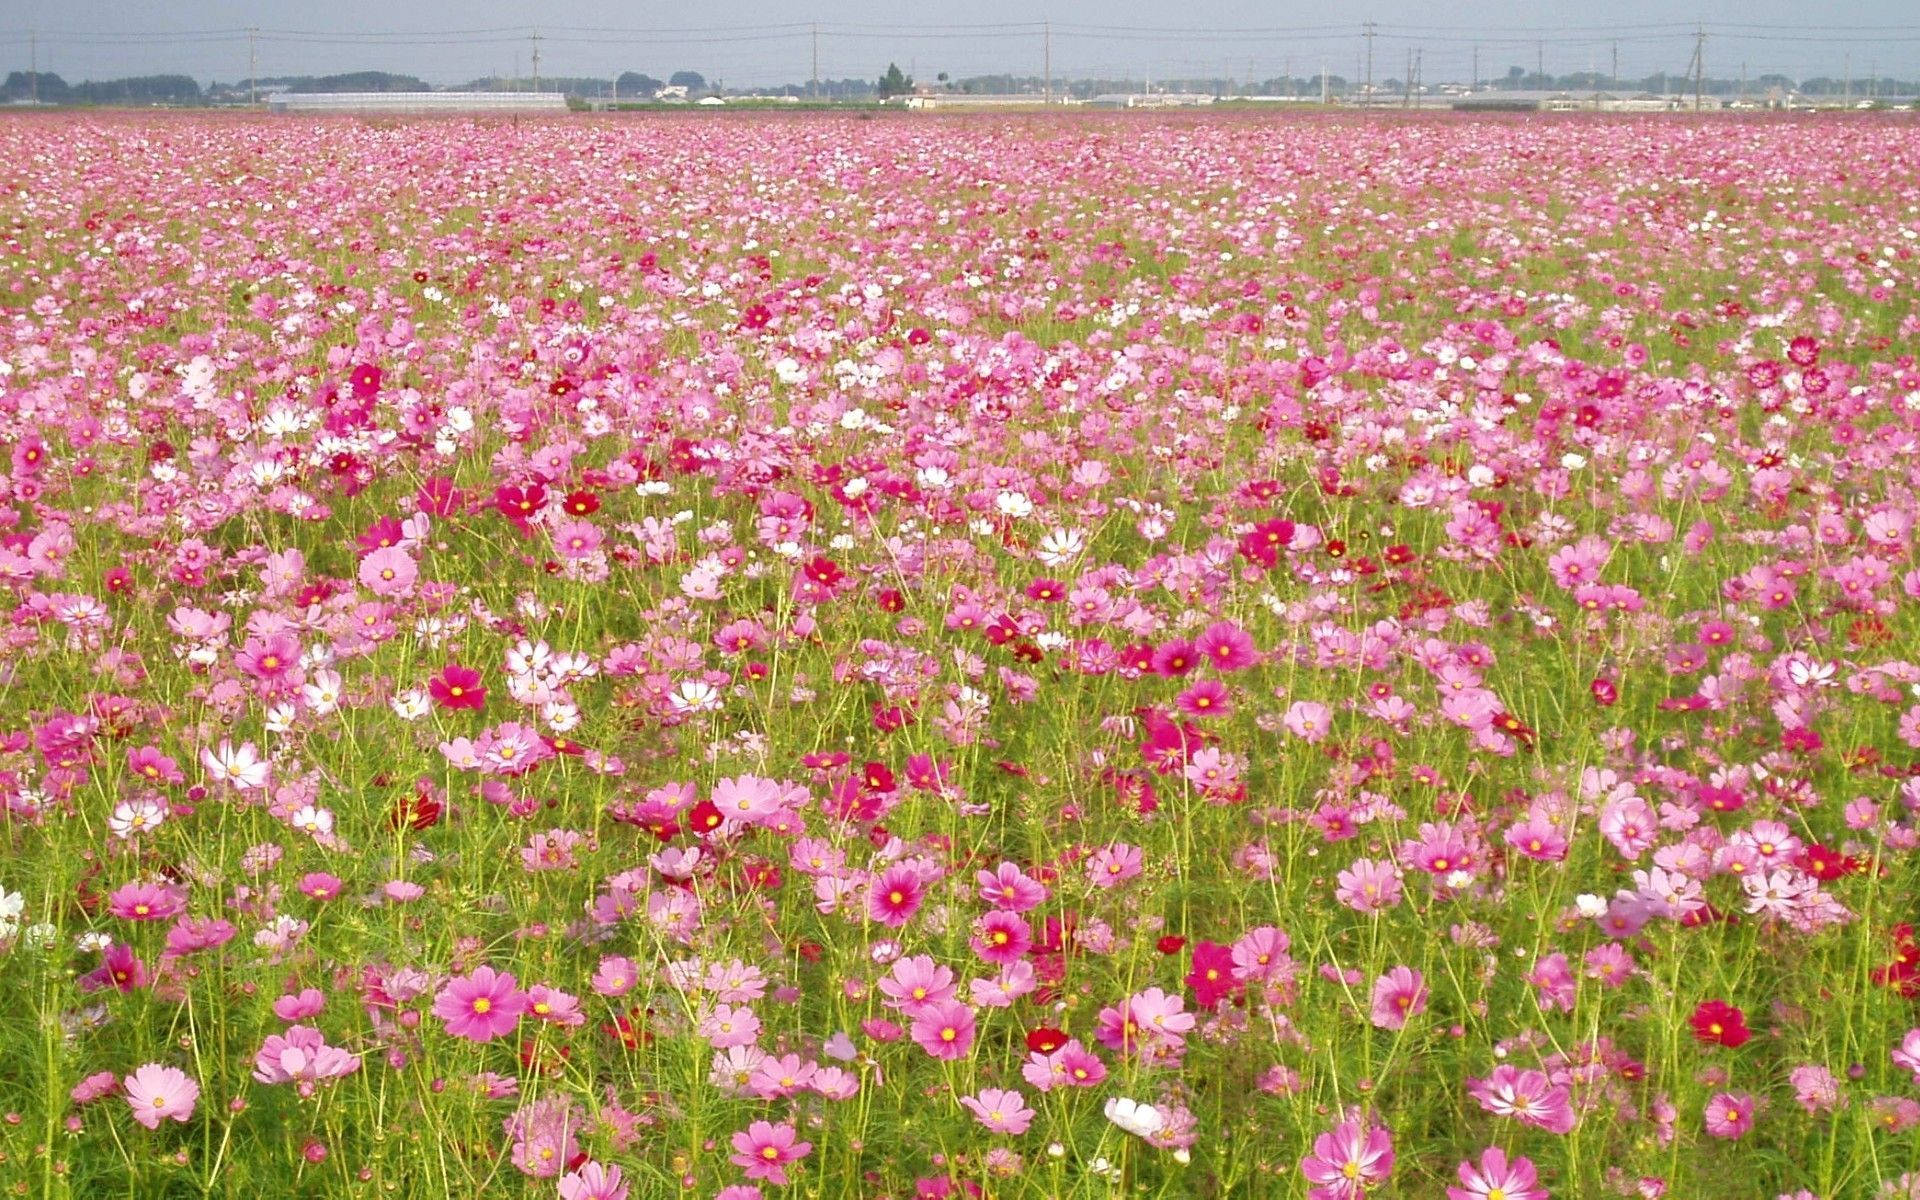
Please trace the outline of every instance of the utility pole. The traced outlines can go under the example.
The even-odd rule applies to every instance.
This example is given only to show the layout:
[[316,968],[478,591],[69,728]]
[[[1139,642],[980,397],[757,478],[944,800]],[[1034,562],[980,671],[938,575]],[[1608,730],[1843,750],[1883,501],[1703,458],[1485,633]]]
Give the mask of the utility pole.
[[1703,26],[1698,26],[1696,34],[1696,45],[1694,58],[1695,112],[1700,112],[1702,108],[1702,94],[1704,63],[1704,45],[1706,37]]
[[1374,22],[1370,20],[1364,23],[1364,34],[1366,53],[1365,81],[1363,102],[1370,103],[1373,89],[1373,45],[1376,35]]
[[29,84],[29,101],[37,104],[37,77],[38,73],[37,64],[37,30],[30,30],[30,61]]
[[1544,43],[1541,41],[1536,43],[1536,76],[1540,81],[1539,85],[1543,90],[1546,86],[1544,68]]
[[540,88],[540,46],[541,36],[535,29],[531,36],[532,46],[531,62],[533,91],[538,92]]
[[1844,58],[1845,68],[1844,67],[1843,103],[1849,107],[1851,106],[1851,68],[1850,51],[1846,51]]
[[1403,108],[1411,108],[1413,92],[1413,52],[1411,48],[1407,51],[1406,67],[1404,80],[1403,103]]
[[813,95],[817,99],[819,91],[819,36],[818,23],[814,22],[811,27],[812,59],[812,68],[811,87]]
[[1321,105],[1326,106],[1330,105],[1331,97],[1329,71],[1328,64],[1323,60],[1321,75],[1322,86],[1321,93]]
[[1052,101],[1051,40],[1051,26],[1050,19],[1043,22],[1044,34],[1044,69],[1045,73],[1044,96],[1044,103],[1050,105]]
[[257,27],[248,27],[249,60],[249,81],[250,105],[257,105],[257,68],[256,45]]
[[1611,68],[1609,82],[1610,89],[1619,90],[1618,42],[1614,41],[1612,45],[1611,58]]
[[1477,91],[1479,74],[1479,45],[1475,43],[1472,49],[1472,68],[1469,92]]
[[1748,87],[1748,65],[1744,60],[1741,65],[1741,80],[1739,92],[1739,98],[1744,103],[1747,97]]
[[1416,49],[1415,54],[1413,77],[1415,86],[1415,94],[1417,98],[1423,89],[1423,63],[1424,51],[1423,47]]

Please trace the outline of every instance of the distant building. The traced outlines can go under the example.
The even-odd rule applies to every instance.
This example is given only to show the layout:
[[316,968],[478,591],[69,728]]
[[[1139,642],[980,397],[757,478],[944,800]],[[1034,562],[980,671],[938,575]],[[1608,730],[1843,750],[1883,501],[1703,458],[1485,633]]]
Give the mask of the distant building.
[[[943,110],[1037,107],[1047,104],[1046,97],[1040,94],[1000,94],[936,92],[928,91],[888,99],[887,104],[897,104],[912,110]],[[1056,96],[1053,103],[1063,103],[1063,98]]]
[[[1449,104],[1454,110],[1487,112],[1514,111],[1577,112],[1586,111],[1625,112],[1663,112],[1694,111],[1695,103],[1693,95],[1644,93],[1628,96],[1602,91],[1494,89],[1450,97]],[[1701,111],[1719,110],[1723,103],[1718,97],[1702,96],[1699,105]]]
[[1108,94],[1095,96],[1090,102],[1093,107],[1116,109],[1194,107],[1212,105],[1217,99],[1212,93],[1127,93],[1123,94]]
[[688,98],[688,87],[684,85],[666,85],[656,90],[653,95],[654,101],[669,102],[685,102]]
[[531,113],[568,111],[565,95],[555,92],[492,92],[452,91],[444,92],[378,92],[282,93],[264,97],[270,112],[294,114],[361,113],[419,114],[436,113]]

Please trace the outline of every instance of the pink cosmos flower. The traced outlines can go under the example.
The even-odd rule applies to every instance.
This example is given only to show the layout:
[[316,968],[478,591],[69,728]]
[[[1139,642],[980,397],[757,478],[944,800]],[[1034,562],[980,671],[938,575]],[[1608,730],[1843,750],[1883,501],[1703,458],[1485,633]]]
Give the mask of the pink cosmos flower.
[[1732,1140],[1739,1138],[1752,1128],[1755,1106],[1752,1097],[1745,1093],[1720,1092],[1714,1095],[1707,1103],[1703,1116],[1706,1132],[1715,1137]]
[[601,959],[589,983],[597,995],[609,998],[617,998],[625,995],[636,985],[638,978],[638,968],[631,960],[623,956],[608,956]]
[[1129,1051],[1136,1049],[1143,1037],[1179,1044],[1196,1023],[1195,1015],[1183,1012],[1184,999],[1176,994],[1169,994],[1155,986],[1130,997],[1120,1005],[1104,1007],[1099,1014],[1098,1040],[1110,1050]]
[[499,972],[484,964],[468,975],[451,979],[436,996],[432,1013],[447,1023],[449,1035],[484,1043],[514,1030],[528,1005],[527,996],[517,988],[517,981],[511,973]]
[[1260,982],[1286,982],[1292,978],[1296,968],[1290,954],[1290,937],[1282,930],[1273,926],[1260,926],[1250,930],[1234,943],[1231,949],[1232,975],[1235,980],[1245,983]]
[[877,981],[877,988],[886,998],[890,1006],[912,1018],[933,1004],[953,999],[955,992],[955,973],[926,955],[913,955],[896,960],[889,974]]
[[747,1130],[734,1133],[731,1139],[734,1152],[729,1161],[743,1168],[749,1179],[764,1180],[780,1186],[788,1183],[787,1165],[807,1156],[811,1150],[811,1143],[796,1140],[796,1131],[790,1123],[777,1125],[764,1121],[754,1121]]
[[1563,1134],[1571,1131],[1577,1121],[1566,1084],[1553,1084],[1543,1071],[1502,1064],[1495,1067],[1485,1079],[1468,1079],[1466,1091],[1479,1102],[1482,1108],[1497,1115],[1508,1116],[1550,1132]]
[[717,1004],[700,1019],[696,1028],[697,1033],[708,1040],[716,1050],[753,1044],[758,1038],[762,1024],[749,1007],[724,1004]]
[[1109,889],[1140,875],[1143,868],[1143,857],[1140,848],[1124,843],[1114,843],[1097,851],[1088,859],[1087,870],[1089,880],[1097,887]]
[[1232,622],[1217,622],[1210,625],[1195,639],[1194,650],[1218,671],[1229,672],[1240,670],[1253,664],[1257,654],[1253,638]]
[[1448,1200],[1550,1200],[1549,1192],[1538,1185],[1537,1171],[1532,1162],[1523,1156],[1510,1161],[1504,1151],[1497,1147],[1488,1147],[1481,1153],[1477,1167],[1467,1162],[1459,1163],[1457,1170],[1463,1187],[1447,1187]]
[[1009,965],[1022,959],[1032,944],[1031,930],[1025,918],[1011,912],[989,911],[974,923],[969,945],[983,961],[996,965]]
[[869,915],[873,920],[892,927],[904,926],[920,908],[925,892],[925,885],[917,868],[904,864],[895,864],[882,873],[875,881],[869,894]]
[[912,1039],[932,1057],[945,1060],[955,1060],[966,1057],[971,1048],[976,1030],[976,1017],[971,1008],[956,1000],[937,1001],[924,1007],[913,1018],[911,1032]]
[[1023,1078],[1040,1091],[1047,1092],[1056,1086],[1094,1087],[1106,1079],[1108,1070],[1098,1056],[1075,1039],[1069,1039],[1065,1044],[1049,1053],[1037,1050],[1031,1052],[1022,1067]]
[[169,920],[184,911],[186,899],[185,889],[163,884],[130,883],[117,889],[108,896],[109,910],[117,918],[136,921],[152,921]]
[[1372,994],[1371,1022],[1378,1028],[1393,1030],[1403,1029],[1409,1018],[1425,1011],[1428,995],[1421,972],[1403,965],[1394,967],[1376,980]]
[[1370,1186],[1383,1182],[1391,1172],[1394,1161],[1391,1134],[1383,1127],[1365,1127],[1357,1120],[1350,1119],[1319,1135],[1314,1144],[1312,1153],[1301,1160],[1301,1170],[1313,1187],[1309,1191],[1310,1200],[1358,1200]]
[[971,1111],[983,1126],[993,1132],[1017,1136],[1026,1132],[1037,1113],[1027,1106],[1021,1092],[1011,1089],[986,1088],[976,1095],[960,1098],[960,1103]]
[[1003,862],[993,871],[979,871],[976,876],[980,898],[994,908],[1014,912],[1026,912],[1044,902],[1050,893],[1044,885],[1030,878],[1015,863]]
[[317,1083],[351,1074],[359,1069],[362,1059],[339,1048],[327,1045],[320,1030],[295,1024],[283,1034],[269,1035],[256,1055],[253,1076],[259,1082],[270,1085],[297,1081],[301,1095],[311,1095]]
[[1913,1073],[1916,1083],[1920,1083],[1920,1027],[1909,1030],[1904,1036],[1900,1046],[1891,1051],[1891,1058],[1896,1065],[1907,1069]]
[[627,1200],[629,1188],[618,1165],[606,1165],[590,1160],[577,1169],[563,1176],[557,1185],[560,1200]]
[[282,995],[275,1000],[272,1007],[277,1018],[293,1023],[318,1014],[325,1008],[325,995],[316,988],[306,988],[299,992]]
[[1388,862],[1363,858],[1355,860],[1347,869],[1338,872],[1335,897],[1342,903],[1359,912],[1378,912],[1398,906],[1403,894],[1403,887],[1397,870]]
[[362,559],[357,574],[359,582],[375,595],[383,597],[402,597],[412,593],[418,578],[418,566],[407,552],[397,547],[387,547],[373,551]]
[[156,1130],[164,1118],[185,1124],[193,1114],[200,1090],[199,1085],[178,1068],[156,1063],[148,1063],[124,1080],[125,1092],[135,1120],[150,1130]]

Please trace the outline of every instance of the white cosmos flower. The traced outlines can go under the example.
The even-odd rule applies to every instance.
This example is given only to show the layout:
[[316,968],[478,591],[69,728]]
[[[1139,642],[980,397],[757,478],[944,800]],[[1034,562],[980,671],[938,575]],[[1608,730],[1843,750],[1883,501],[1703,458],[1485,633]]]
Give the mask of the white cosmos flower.
[[718,711],[722,706],[722,698],[717,688],[703,680],[688,680],[683,682],[669,700],[676,713],[691,714]]
[[343,690],[343,680],[339,673],[331,669],[323,669],[316,672],[302,690],[304,701],[315,714],[322,715],[330,714],[338,708]]
[[1159,1131],[1164,1125],[1165,1119],[1153,1106],[1122,1097],[1114,1097],[1107,1100],[1104,1111],[1108,1119],[1125,1131],[1146,1138]]
[[125,839],[157,828],[168,816],[168,809],[150,796],[121,802],[116,806],[108,820],[110,830],[118,837]]
[[331,833],[334,827],[334,816],[329,810],[308,804],[295,811],[290,820],[290,824],[295,828],[307,833],[317,835]]
[[236,750],[229,741],[223,739],[217,749],[202,748],[201,761],[215,782],[226,782],[243,791],[266,787],[270,767],[261,758],[258,750],[252,742],[245,742]]
[[8,938],[18,931],[24,911],[24,898],[21,893],[11,892],[0,885],[0,938]]
[[1061,567],[1079,557],[1086,548],[1085,534],[1079,529],[1056,528],[1042,538],[1035,556],[1048,567]]
[[390,702],[390,707],[400,719],[407,721],[415,721],[426,715],[430,707],[430,697],[424,690],[415,688],[403,691],[394,696]]
[[1032,515],[1034,508],[1032,501],[1022,492],[1015,490],[999,492],[995,499],[996,510],[1008,517],[1015,519],[1023,519]]

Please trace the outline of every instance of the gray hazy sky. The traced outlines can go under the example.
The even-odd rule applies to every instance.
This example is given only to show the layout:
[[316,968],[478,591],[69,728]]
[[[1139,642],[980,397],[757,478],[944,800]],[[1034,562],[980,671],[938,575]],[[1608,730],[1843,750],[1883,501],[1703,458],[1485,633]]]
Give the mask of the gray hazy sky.
[[370,69],[409,72],[442,84],[490,73],[531,73],[532,28],[540,29],[541,74],[549,77],[695,69],[732,87],[804,81],[812,71],[811,22],[818,21],[821,77],[877,76],[891,59],[919,77],[1042,70],[1041,18],[1053,21],[1053,65],[1056,76],[1233,76],[1312,75],[1322,68],[1351,78],[1362,69],[1361,21],[1376,20],[1375,78],[1403,76],[1409,50],[1420,50],[1424,80],[1467,79],[1477,43],[1482,77],[1543,61],[1547,71],[1608,70],[1617,43],[1621,75],[1685,71],[1692,52],[1691,21],[1706,22],[1708,75],[1765,74],[1920,77],[1920,4],[1912,0],[1701,0],[1690,7],[1659,0],[1466,0],[1444,6],[1413,0],[1378,0],[1360,5],[1261,0],[927,0],[911,5],[865,0],[724,0],[674,7],[591,0],[297,0],[0,0],[0,69],[25,69],[30,56],[29,31],[38,31],[38,65],[71,81],[167,71],[232,82],[248,73],[247,26],[259,27],[258,65],[261,76]]

